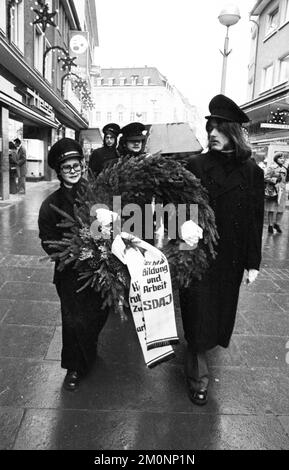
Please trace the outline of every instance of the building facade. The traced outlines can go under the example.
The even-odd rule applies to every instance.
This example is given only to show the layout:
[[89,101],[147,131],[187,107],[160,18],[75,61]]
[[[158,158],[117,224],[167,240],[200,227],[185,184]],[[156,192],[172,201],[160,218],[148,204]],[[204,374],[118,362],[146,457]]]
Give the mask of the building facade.
[[252,29],[252,38],[248,80],[248,101],[241,107],[249,116],[251,121],[248,127],[249,137],[253,150],[253,154],[257,162],[266,160],[267,164],[271,163],[276,152],[283,151],[289,160],[289,0],[258,0],[251,13]]
[[108,122],[117,122],[121,127],[130,122],[136,121],[140,121],[146,124],[160,124],[180,122],[190,122],[194,123],[198,118],[196,107],[192,106],[175,87],[171,85],[165,77],[155,67],[125,68],[105,68],[101,69],[96,66],[92,71],[92,92],[93,98],[96,104],[91,123],[91,127],[101,128]]
[[87,0],[8,0],[1,0],[0,33],[0,187],[0,199],[9,199],[9,141],[20,138],[27,150],[27,178],[31,180],[48,179],[52,177],[46,158],[50,146],[63,136],[78,138],[81,130],[88,128],[92,103],[90,92],[90,70],[94,53],[94,47],[98,45],[96,14],[94,3]]

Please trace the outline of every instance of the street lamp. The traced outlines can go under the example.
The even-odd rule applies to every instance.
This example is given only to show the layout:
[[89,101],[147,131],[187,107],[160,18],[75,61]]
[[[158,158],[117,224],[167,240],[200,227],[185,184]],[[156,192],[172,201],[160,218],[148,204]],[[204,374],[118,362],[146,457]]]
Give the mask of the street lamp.
[[241,19],[239,8],[233,4],[229,4],[223,9],[221,11],[218,17],[221,24],[227,27],[225,40],[224,45],[224,51],[219,50],[223,56],[222,78],[221,81],[221,93],[223,94],[225,93],[226,79],[227,63],[227,59],[231,51],[229,48],[229,27],[237,23]]

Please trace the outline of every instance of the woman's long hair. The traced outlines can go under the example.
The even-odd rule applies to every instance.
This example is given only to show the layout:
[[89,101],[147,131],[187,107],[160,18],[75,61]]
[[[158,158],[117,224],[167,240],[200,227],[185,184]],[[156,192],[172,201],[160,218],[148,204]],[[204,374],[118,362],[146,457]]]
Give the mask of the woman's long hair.
[[[244,131],[239,123],[226,121],[217,118],[213,118],[217,121],[217,127],[218,131],[224,134],[230,141],[235,152],[236,160],[241,163],[249,159],[251,155],[251,149],[249,145],[246,140],[245,136]],[[210,118],[206,125],[206,130],[209,136],[210,126]]]

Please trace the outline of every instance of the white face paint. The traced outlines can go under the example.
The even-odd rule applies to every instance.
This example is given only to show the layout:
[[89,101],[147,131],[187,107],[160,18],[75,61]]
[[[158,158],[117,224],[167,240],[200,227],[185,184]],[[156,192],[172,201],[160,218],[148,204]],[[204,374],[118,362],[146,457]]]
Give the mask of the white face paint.
[[60,174],[64,182],[65,183],[70,186],[75,184],[80,180],[82,172],[82,165],[81,161],[77,158],[72,158],[65,160],[61,165],[60,170]]

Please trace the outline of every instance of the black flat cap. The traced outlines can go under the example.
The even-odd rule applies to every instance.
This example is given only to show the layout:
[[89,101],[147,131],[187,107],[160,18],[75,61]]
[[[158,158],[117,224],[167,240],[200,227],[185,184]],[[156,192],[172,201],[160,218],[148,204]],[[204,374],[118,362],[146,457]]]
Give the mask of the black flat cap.
[[53,169],[59,169],[61,163],[68,159],[73,158],[83,159],[83,151],[81,146],[78,142],[73,139],[69,138],[62,138],[52,146],[48,154],[48,165]]
[[145,140],[146,138],[146,134],[147,132],[145,127],[142,123],[138,122],[134,122],[125,126],[121,129],[121,133],[124,139],[127,140]]
[[118,124],[114,123],[109,123],[104,126],[102,130],[104,134],[110,133],[114,135],[116,138],[119,135],[120,131],[120,126]]
[[206,119],[213,118],[217,118],[232,122],[236,122],[240,124],[244,123],[249,122],[249,118],[235,102],[223,94],[219,94],[212,98],[209,104],[209,110],[211,114],[209,116],[205,116]]

